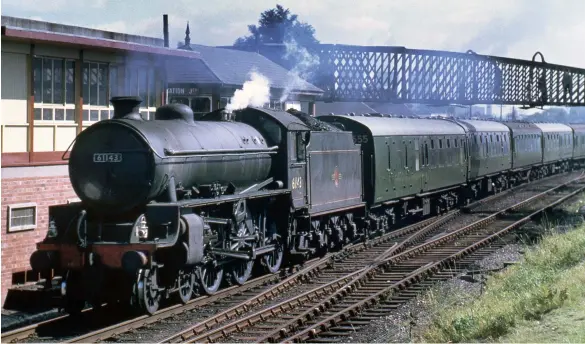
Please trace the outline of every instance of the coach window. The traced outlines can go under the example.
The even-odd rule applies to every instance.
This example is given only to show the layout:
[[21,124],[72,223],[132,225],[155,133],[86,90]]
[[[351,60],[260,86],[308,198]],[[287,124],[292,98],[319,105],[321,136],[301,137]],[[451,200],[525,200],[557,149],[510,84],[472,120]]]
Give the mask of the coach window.
[[443,147],[443,143],[442,139],[439,139],[439,149],[442,149]]
[[404,146],[404,150],[405,156],[404,165],[405,169],[408,169],[408,145],[404,140],[403,142]]
[[419,139],[415,139],[414,141],[415,149],[415,170],[418,171],[419,171],[420,167],[420,155],[422,155],[422,152],[419,153],[420,148],[419,147]]
[[424,155],[424,162],[425,166],[428,166],[429,164],[429,151],[428,144],[429,143],[425,142]]
[[388,167],[388,171],[391,171],[392,167],[391,162],[391,151],[392,153],[391,146],[389,145],[387,145],[387,151]]

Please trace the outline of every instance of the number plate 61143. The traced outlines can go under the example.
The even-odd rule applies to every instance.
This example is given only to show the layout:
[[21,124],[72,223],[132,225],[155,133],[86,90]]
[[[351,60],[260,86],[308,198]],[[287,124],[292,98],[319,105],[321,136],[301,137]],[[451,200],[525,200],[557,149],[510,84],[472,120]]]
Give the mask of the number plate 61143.
[[122,162],[122,154],[120,153],[94,153],[93,156],[93,162],[98,163],[115,163]]

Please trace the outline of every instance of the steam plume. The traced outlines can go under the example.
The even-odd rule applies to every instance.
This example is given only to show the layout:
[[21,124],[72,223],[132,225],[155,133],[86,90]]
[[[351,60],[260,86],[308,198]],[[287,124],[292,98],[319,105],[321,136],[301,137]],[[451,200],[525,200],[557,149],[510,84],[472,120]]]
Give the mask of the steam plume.
[[280,102],[284,102],[288,97],[292,90],[303,85],[304,79],[310,79],[315,67],[319,65],[319,55],[313,55],[304,47],[298,45],[294,38],[289,39],[284,42],[286,50],[284,57],[284,59],[291,59],[295,62],[294,67],[289,71],[292,77],[285,87],[282,95],[280,98]]
[[270,81],[263,75],[253,70],[249,75],[250,79],[244,83],[242,89],[236,90],[230,102],[225,109],[228,112],[245,108],[249,106],[261,107],[270,101]]

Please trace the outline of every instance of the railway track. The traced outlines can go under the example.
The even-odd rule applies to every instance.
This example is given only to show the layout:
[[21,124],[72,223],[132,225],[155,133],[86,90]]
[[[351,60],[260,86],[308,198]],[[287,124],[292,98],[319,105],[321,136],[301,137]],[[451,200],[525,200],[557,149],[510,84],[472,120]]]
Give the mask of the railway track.
[[[245,309],[269,300],[290,289],[316,277],[330,265],[342,262],[347,259],[355,262],[354,255],[361,252],[367,257],[372,253],[366,250],[394,245],[395,241],[437,220],[435,219],[428,219],[404,228],[373,239],[365,243],[361,243],[349,246],[339,252],[329,254],[320,259],[314,259],[305,263],[303,267],[298,266],[295,272],[284,278],[279,275],[265,275],[250,281],[242,286],[235,286],[225,289],[212,296],[203,296],[192,300],[186,305],[175,305],[161,310],[151,316],[146,315],[108,325],[104,325],[103,328],[80,335],[75,333],[62,333],[62,329],[72,328],[78,319],[72,319],[67,315],[60,316],[52,319],[13,330],[2,334],[1,342],[14,342],[21,341],[36,335],[48,339],[59,339],[63,342],[94,342],[105,339],[173,317],[178,314],[188,312],[220,301],[221,308],[227,307],[224,313],[226,320],[230,319],[232,312],[236,317],[240,312],[241,308]],[[89,318],[93,316],[91,307],[83,312]],[[236,307],[228,307],[231,305],[239,305]],[[86,319],[89,323],[94,320]],[[241,304],[245,301],[246,305]]]
[[425,280],[449,278],[459,272],[456,262],[530,221],[538,215],[572,197],[585,189],[585,182],[582,176],[574,180],[552,187],[517,204],[507,207],[473,223],[431,240],[398,253],[389,254],[384,258],[329,283],[334,286],[335,292],[324,295],[316,290],[307,292],[224,325],[209,329],[196,326],[166,339],[160,342],[299,342],[303,341],[330,342],[332,338],[342,336],[397,308],[399,304],[412,297],[425,286]]
[[[463,211],[456,210],[438,218],[431,218],[373,239],[367,242],[349,246],[339,252],[305,263],[304,267],[297,267],[297,271],[284,278],[277,275],[266,275],[250,281],[244,285],[225,289],[213,296],[205,296],[192,300],[186,305],[176,305],[163,309],[151,316],[143,316],[128,320],[117,322],[113,319],[109,324],[102,324],[95,329],[85,329],[85,333],[60,333],[51,337],[51,328],[59,327],[72,328],[68,325],[68,316],[63,316],[40,323],[31,325],[2,334],[2,342],[11,342],[24,340],[32,336],[41,337],[52,342],[58,341],[75,342],[94,342],[106,340],[134,330],[143,328],[194,310],[199,310],[204,307],[212,309],[200,322],[186,331],[181,331],[192,335],[169,337],[169,341],[183,340],[203,331],[209,330],[243,317],[272,300],[289,296],[287,292],[298,295],[318,295],[322,298],[332,294],[341,286],[351,282],[369,266],[404,251],[413,246],[429,240],[435,235],[445,230],[447,226],[458,218],[467,217],[476,218],[478,214],[467,214]],[[467,211],[474,210],[480,213],[490,210],[489,204],[494,203],[499,199],[507,197],[528,188],[536,190],[554,185],[574,177],[576,173],[550,177],[528,185],[523,185],[475,202],[467,207]]]

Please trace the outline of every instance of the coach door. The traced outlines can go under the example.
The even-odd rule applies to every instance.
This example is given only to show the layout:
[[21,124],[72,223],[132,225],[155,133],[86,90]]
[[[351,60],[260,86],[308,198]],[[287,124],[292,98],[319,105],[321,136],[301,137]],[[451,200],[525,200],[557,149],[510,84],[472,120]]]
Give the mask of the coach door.
[[288,134],[289,158],[289,188],[291,189],[293,202],[294,207],[302,207],[308,204],[307,167],[307,149],[306,151],[309,136],[309,132],[305,131],[289,131]]

